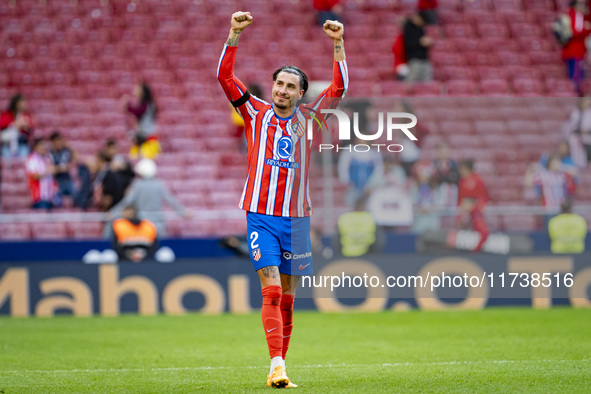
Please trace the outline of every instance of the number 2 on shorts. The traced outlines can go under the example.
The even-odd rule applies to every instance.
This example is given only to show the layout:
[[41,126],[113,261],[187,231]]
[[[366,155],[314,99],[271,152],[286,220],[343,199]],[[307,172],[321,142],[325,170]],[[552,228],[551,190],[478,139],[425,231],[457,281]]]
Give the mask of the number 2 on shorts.
[[250,234],[251,244],[251,249],[255,249],[259,247],[259,245],[254,243],[257,241],[259,234],[258,236],[258,232],[255,231]]

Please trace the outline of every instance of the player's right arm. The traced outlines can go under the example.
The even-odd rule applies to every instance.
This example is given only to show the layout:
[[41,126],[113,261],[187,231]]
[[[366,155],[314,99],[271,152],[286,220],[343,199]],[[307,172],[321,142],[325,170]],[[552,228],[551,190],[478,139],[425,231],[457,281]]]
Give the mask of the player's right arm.
[[240,35],[244,29],[252,23],[253,18],[249,12],[243,12],[239,11],[232,15],[230,32],[219,62],[217,73],[217,77],[227,97],[234,107],[239,109],[243,117],[250,116],[244,105],[249,100],[250,96],[247,92],[245,85],[234,75],[234,66],[236,58],[237,47]]

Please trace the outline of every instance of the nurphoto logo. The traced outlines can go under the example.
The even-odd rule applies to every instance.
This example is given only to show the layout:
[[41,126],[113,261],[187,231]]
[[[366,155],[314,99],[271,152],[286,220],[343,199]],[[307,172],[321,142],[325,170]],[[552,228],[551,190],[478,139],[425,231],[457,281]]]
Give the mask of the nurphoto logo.
[[[353,128],[351,128],[351,122],[348,115],[343,111],[336,109],[321,109],[319,113],[335,115],[338,121],[338,135],[340,141],[352,141],[351,129],[358,140],[365,141],[376,141],[380,139],[386,129],[386,138],[388,142],[393,141],[393,136],[395,131],[402,131],[406,137],[413,141],[417,141],[417,139],[410,129],[417,125],[417,119],[414,114],[402,112],[389,112],[385,114],[381,111],[378,115],[378,129],[374,134],[362,133],[359,129],[359,116],[357,112],[353,112]],[[403,146],[399,144],[371,143],[361,143],[359,144],[351,144],[344,146],[329,144],[320,144],[319,151],[328,150],[334,150],[338,152],[343,150],[361,152],[367,152],[371,150],[386,150],[393,153],[403,151]],[[311,141],[313,132],[313,122],[315,121],[323,128],[316,116],[307,120],[307,138]],[[410,122],[398,123],[405,119],[410,120]]]

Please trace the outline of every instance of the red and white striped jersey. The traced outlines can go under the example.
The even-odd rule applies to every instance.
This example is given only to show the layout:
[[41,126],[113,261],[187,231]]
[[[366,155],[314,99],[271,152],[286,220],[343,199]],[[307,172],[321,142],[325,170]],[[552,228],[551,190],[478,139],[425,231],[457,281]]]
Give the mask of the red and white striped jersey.
[[[25,164],[29,187],[32,199],[34,203],[41,201],[52,201],[55,194],[55,186],[53,176],[47,173],[50,163],[48,158],[43,156],[36,152],[32,152],[28,157]],[[34,179],[36,177],[43,174],[48,174],[38,179]]]
[[564,199],[567,195],[569,178],[567,174],[562,171],[558,171],[554,172],[543,168],[533,174],[533,185],[541,187],[542,205],[546,207],[560,207]]
[[[344,60],[333,64],[333,79],[331,85],[320,94],[317,99],[310,104],[297,107],[291,117],[283,118],[276,115],[272,105],[252,95],[245,103],[237,107],[244,120],[247,143],[248,165],[248,175],[239,205],[241,209],[256,213],[287,217],[299,217],[310,216],[312,212],[309,190],[309,171],[312,140],[307,139],[305,129],[309,118],[316,118],[313,123],[313,136],[320,130],[320,124],[327,115],[320,113],[320,109],[335,108],[344,96],[348,86],[348,73],[346,61]],[[236,58],[237,47],[225,45],[219,62],[217,74],[220,83],[229,100],[235,102],[245,95],[246,88],[242,82],[234,76],[234,66]]]

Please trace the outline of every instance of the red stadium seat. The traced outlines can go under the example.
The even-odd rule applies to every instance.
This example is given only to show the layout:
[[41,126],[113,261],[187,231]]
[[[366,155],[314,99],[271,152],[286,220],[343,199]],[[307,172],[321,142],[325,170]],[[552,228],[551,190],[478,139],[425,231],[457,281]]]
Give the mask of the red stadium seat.
[[67,231],[66,224],[61,222],[52,223],[50,222],[44,222],[39,223],[35,223],[31,224],[31,231],[33,239],[40,240],[57,240],[62,239],[67,237]]
[[546,89],[551,96],[570,96],[575,94],[573,82],[567,79],[546,79]]
[[463,67],[450,66],[446,67],[440,67],[435,71],[439,70],[440,75],[442,75],[443,79],[453,82],[455,80],[476,80],[478,77],[477,71],[471,67]]
[[478,89],[478,85],[472,80],[453,80],[446,83],[447,88],[448,95],[468,95],[466,96],[474,95]]
[[517,94],[521,95],[534,96],[541,96],[544,92],[544,87],[542,83],[538,80],[529,78],[518,78],[513,80],[513,91]]
[[[520,216],[504,216],[503,221],[503,226],[505,230],[512,231],[532,232],[538,230],[538,226],[536,217],[531,215],[525,216],[524,214]],[[516,198],[521,198],[521,195]]]
[[470,37],[474,37],[475,35],[473,30],[471,26],[467,24],[453,24],[455,25],[445,26],[444,29],[444,33],[447,38]]
[[458,53],[439,53],[435,52],[431,59],[433,63],[437,66],[465,66],[465,60],[463,55]]
[[508,37],[508,30],[505,24],[485,23],[479,23],[477,26],[477,30],[480,37],[495,38],[503,38],[503,39]]
[[506,80],[496,79],[483,79],[480,83],[480,89],[482,93],[487,95],[498,94],[509,94],[509,86]]
[[557,64],[560,60],[559,56],[556,52],[552,51],[532,51],[528,53],[532,63],[533,64],[540,65],[553,64]]
[[[476,38],[462,37],[457,37],[446,41],[451,41],[454,43],[455,47],[459,49],[463,52],[487,51],[486,43],[482,40]],[[438,44],[437,43],[435,47],[436,49]]]
[[416,83],[412,85],[412,89],[413,95],[418,96],[437,96],[441,95],[442,91],[442,85],[438,82],[423,82],[421,83]]
[[474,133],[474,126],[471,122],[463,121],[442,121],[439,125],[439,129],[441,134],[448,135],[466,135]]
[[393,81],[384,81],[379,84],[381,89],[381,97],[396,97],[405,96],[409,94],[410,86],[407,82]]
[[481,52],[472,52],[470,53],[465,53],[466,62],[470,65],[478,67],[487,66],[495,66],[499,64],[499,59],[495,53]]
[[498,67],[483,66],[475,68],[475,70],[480,80],[491,79],[499,79],[504,80],[508,78],[509,74],[504,67]]
[[30,239],[31,234],[29,224],[27,223],[0,223],[0,239],[5,241],[16,240],[25,240]]
[[503,134],[507,132],[507,126],[505,122],[499,121],[477,121],[473,123],[477,133],[482,135],[487,134]]
[[512,36],[516,38],[527,38],[531,39],[534,38],[538,38],[542,36],[542,30],[538,25],[531,23],[515,22],[510,24],[510,28]]
[[70,238],[77,239],[102,239],[103,227],[103,222],[68,222],[67,225],[67,230]]
[[526,66],[530,64],[530,59],[528,55],[520,52],[508,51],[498,51],[497,54],[500,60],[503,65],[522,66]]

